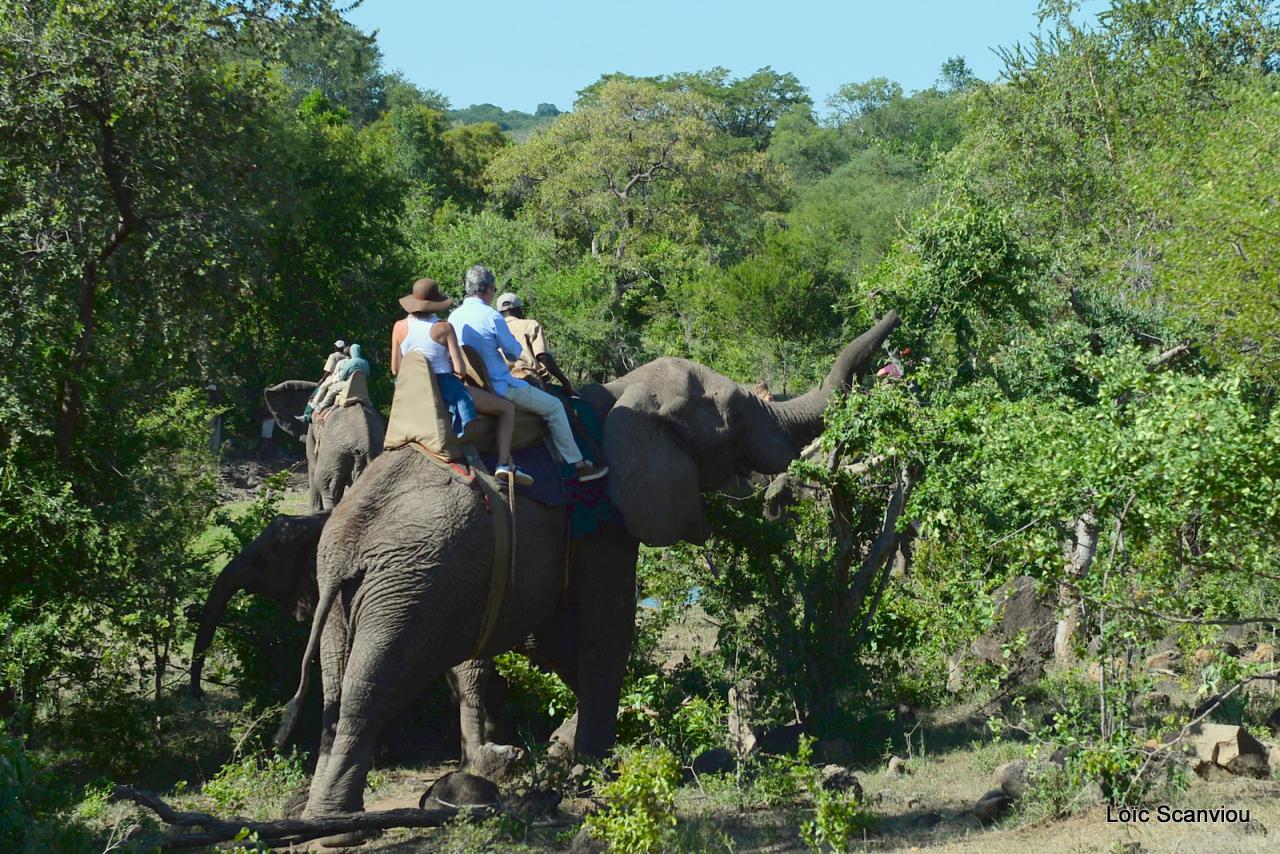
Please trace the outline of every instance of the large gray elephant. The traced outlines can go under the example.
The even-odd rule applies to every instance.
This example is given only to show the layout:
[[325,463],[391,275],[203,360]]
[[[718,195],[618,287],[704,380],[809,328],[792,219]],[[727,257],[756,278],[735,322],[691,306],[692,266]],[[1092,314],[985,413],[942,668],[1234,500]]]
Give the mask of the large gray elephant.
[[[778,473],[822,430],[824,410],[834,394],[870,373],[875,353],[899,322],[892,312],[842,350],[821,386],[787,402],[767,402],[704,366],[673,357],[653,361],[610,383],[581,389],[604,425],[604,447],[611,467],[609,494],[625,521],[568,544],[567,511],[519,498],[516,510],[517,569],[480,655],[487,658],[518,645],[532,635],[554,669],[570,681],[580,703],[573,749],[601,757],[614,745],[618,700],[634,634],[636,560],[639,546],[705,541],[710,532],[700,497],[743,472]],[[482,495],[454,472],[409,447],[380,455],[334,511],[321,536],[317,564],[319,600],[297,693],[288,708],[277,739],[288,737],[309,680],[309,660],[319,650],[324,700],[319,754],[305,814],[315,817],[359,810],[378,731],[433,678],[471,657],[482,634],[495,554],[494,521]]]
[[[327,511],[303,516],[279,515],[222,569],[211,588],[201,612],[191,660],[190,689],[193,698],[203,697],[202,678],[205,656],[232,598],[241,592],[262,596],[274,602],[282,611],[300,622],[312,620],[317,600],[316,557],[321,532],[331,513]],[[495,671],[491,658],[460,663],[447,674],[452,697],[459,710],[462,729],[471,735],[471,751],[481,742],[500,741],[503,709],[506,703],[506,683]],[[546,660],[531,638],[517,648],[535,662]],[[462,763],[467,766],[471,757],[464,738]]]
[[332,408],[321,426],[297,421],[318,384],[309,381],[289,380],[265,389],[264,394],[268,407],[277,423],[285,432],[305,442],[311,507],[314,512],[331,510],[350,486],[383,450],[385,425],[380,414],[369,405],[361,404]]

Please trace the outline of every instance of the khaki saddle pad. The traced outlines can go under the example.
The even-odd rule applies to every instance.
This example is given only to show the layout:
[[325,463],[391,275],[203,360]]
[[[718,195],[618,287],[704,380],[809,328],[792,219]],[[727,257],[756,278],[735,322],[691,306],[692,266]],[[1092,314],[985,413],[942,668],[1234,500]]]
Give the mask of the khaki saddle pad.
[[[463,458],[460,443],[472,443],[483,453],[494,453],[497,425],[497,418],[481,416],[469,423],[461,440],[453,433],[450,415],[440,397],[438,382],[421,352],[413,351],[402,358],[387,428],[384,447],[389,450],[416,442],[446,459],[459,460]],[[515,450],[539,444],[547,432],[545,422],[540,416],[517,409],[512,443]],[[477,354],[469,347],[463,346],[469,378],[487,387],[487,375]]]

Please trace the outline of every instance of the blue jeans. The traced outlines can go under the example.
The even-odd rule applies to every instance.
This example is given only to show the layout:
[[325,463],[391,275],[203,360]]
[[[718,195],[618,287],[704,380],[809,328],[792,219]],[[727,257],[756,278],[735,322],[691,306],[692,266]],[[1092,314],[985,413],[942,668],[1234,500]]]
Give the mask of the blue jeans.
[[452,416],[452,426],[457,436],[461,437],[467,424],[478,416],[474,402],[464,383],[451,373],[436,373],[435,377],[439,388],[442,400]]

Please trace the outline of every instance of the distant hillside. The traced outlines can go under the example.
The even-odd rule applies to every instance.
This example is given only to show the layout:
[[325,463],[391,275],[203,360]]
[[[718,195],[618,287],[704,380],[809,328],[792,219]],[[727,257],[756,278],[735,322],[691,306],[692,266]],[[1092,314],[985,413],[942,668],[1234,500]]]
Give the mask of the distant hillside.
[[505,110],[493,104],[485,103],[448,111],[448,118],[456,124],[465,125],[492,122],[498,124],[502,130],[518,141],[524,141],[534,130],[551,122],[561,112],[554,104],[540,103],[533,114],[515,110]]

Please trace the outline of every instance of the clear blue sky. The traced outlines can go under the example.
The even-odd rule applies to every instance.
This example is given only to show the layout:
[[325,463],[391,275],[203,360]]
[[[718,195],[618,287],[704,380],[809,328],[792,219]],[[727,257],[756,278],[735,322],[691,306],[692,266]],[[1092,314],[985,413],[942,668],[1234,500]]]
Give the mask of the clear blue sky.
[[530,112],[542,101],[568,110],[580,89],[609,71],[646,75],[707,69],[720,64],[739,77],[767,65],[796,74],[819,106],[840,84],[881,76],[899,81],[908,92],[933,85],[943,60],[961,54],[981,79],[994,79],[1002,67],[992,48],[1022,41],[1036,28],[1036,0],[723,0],[645,0],[624,3],[611,0],[366,0],[346,17],[365,32],[377,30],[386,70],[401,70],[414,84],[443,92],[456,108],[486,102]]

